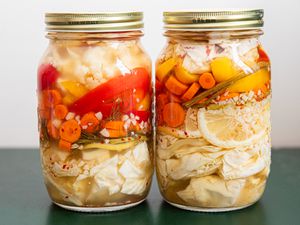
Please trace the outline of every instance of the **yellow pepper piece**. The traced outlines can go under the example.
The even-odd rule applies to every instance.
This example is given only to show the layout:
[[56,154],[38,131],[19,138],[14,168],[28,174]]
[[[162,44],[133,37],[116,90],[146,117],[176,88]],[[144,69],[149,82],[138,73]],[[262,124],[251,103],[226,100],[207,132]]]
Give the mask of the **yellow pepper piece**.
[[150,96],[148,93],[142,100],[141,102],[137,104],[137,108],[136,109],[140,111],[147,111],[150,107],[150,99],[151,101]]
[[166,61],[159,65],[158,66],[156,70],[156,75],[159,80],[159,81],[163,81],[165,77],[169,74],[176,64],[176,62],[175,58],[171,58],[167,60]]
[[64,96],[62,100],[65,105],[71,105],[76,99],[73,95],[67,94],[68,95]]
[[211,63],[211,66],[212,72],[216,81],[219,82],[225,81],[231,78],[236,75],[236,71],[233,64],[232,60],[226,57],[215,58]]
[[64,89],[72,95],[77,98],[79,98],[84,95],[88,92],[88,89],[83,85],[75,81],[62,81],[61,84]]
[[238,81],[234,84],[228,88],[228,91],[233,92],[248,92],[255,89],[259,89],[261,87],[270,80],[270,74],[268,70],[266,69],[260,69],[255,73],[244,78]]
[[195,75],[188,72],[185,68],[180,65],[177,65],[175,68],[175,75],[178,80],[185,84],[192,84],[194,82],[198,81],[200,76],[201,75]]

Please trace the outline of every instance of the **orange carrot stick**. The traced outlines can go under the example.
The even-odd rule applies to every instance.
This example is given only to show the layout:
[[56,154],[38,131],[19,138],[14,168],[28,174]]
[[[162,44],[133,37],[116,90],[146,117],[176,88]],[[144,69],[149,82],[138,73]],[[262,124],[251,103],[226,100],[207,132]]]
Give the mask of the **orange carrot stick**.
[[124,122],[122,121],[109,121],[107,122],[106,122],[104,126],[106,129],[119,130],[123,130],[124,128]]
[[73,143],[77,141],[80,137],[81,133],[81,128],[77,122],[76,120],[72,119],[71,120],[65,121],[61,126],[59,130],[60,138],[71,143]]
[[163,112],[163,119],[166,123],[169,126],[174,128],[179,126],[183,124],[185,117],[185,112],[181,105],[177,103],[169,103],[164,107]]
[[240,95],[240,93],[236,92],[231,92],[227,93],[227,95],[224,95],[224,94],[220,96],[219,100],[217,101],[223,101],[228,99],[233,98]]
[[181,98],[185,101],[187,101],[193,98],[195,94],[199,91],[200,87],[200,85],[199,84],[194,82],[184,94]]
[[61,104],[59,104],[55,106],[54,110],[54,114],[56,118],[60,119],[64,119],[68,113],[68,109],[65,105]]
[[52,107],[56,105],[61,103],[62,99],[62,97],[59,91],[55,90],[44,90],[42,93],[42,97],[44,105],[47,107]]
[[128,134],[124,131],[126,130],[117,130],[107,129],[109,133],[109,137],[113,138],[122,137],[126,136]]
[[172,93],[176,95],[182,95],[188,88],[188,86],[184,84],[177,80],[174,76],[170,76],[166,82],[165,85],[168,90]]
[[60,139],[58,145],[60,149],[67,151],[71,151],[71,149],[72,143],[69,142],[62,139]]
[[201,86],[202,87],[205,89],[209,89],[215,86],[216,82],[212,74],[210,73],[204,73],[200,76],[199,81],[199,83]]

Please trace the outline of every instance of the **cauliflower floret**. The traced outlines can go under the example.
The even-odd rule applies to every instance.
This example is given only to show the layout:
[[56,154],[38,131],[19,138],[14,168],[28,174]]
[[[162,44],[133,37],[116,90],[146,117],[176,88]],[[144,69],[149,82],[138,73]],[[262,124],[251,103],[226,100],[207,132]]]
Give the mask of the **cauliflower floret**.
[[123,64],[124,66],[130,70],[138,67],[151,68],[151,62],[149,57],[143,50],[138,41],[127,41],[123,43],[120,43],[117,49],[117,55],[119,59]]

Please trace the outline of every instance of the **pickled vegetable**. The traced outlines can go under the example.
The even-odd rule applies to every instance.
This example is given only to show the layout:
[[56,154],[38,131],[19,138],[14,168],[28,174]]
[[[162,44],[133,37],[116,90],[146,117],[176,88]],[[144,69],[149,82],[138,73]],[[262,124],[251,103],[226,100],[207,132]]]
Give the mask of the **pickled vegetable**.
[[157,61],[157,68],[160,68],[168,62],[181,58],[173,68],[169,67],[168,74],[165,79],[160,78],[161,74],[156,74],[160,89],[156,96],[157,149],[156,154],[157,175],[161,192],[164,198],[171,203],[193,209],[206,209],[237,208],[249,205],[257,201],[263,193],[270,167],[270,79],[270,66],[268,58],[256,38],[216,40],[205,42],[195,40],[191,41],[171,38],[167,47]]

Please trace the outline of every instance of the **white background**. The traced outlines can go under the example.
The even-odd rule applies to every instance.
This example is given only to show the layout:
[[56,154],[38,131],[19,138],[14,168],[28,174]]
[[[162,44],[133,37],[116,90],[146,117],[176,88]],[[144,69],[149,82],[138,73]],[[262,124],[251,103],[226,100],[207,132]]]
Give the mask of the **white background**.
[[133,10],[145,12],[145,36],[143,40],[144,45],[154,61],[162,48],[165,40],[162,34],[162,10],[194,10],[206,8],[265,8],[265,34],[262,38],[263,45],[272,59],[272,79],[273,87],[272,120],[273,129],[272,134],[273,147],[294,146],[300,147],[300,59],[299,55],[300,47],[300,24],[300,0],[287,0],[283,1],[273,0],[243,0],[211,0],[207,1],[197,0],[146,0],[112,0],[106,1],[100,0],[86,1],[48,0],[44,1],[36,0],[19,1],[15,0],[6,1],[0,0],[0,147],[38,147],[36,108],[36,69],[39,59],[47,45],[47,41],[44,37],[43,13],[49,11],[112,11]]

